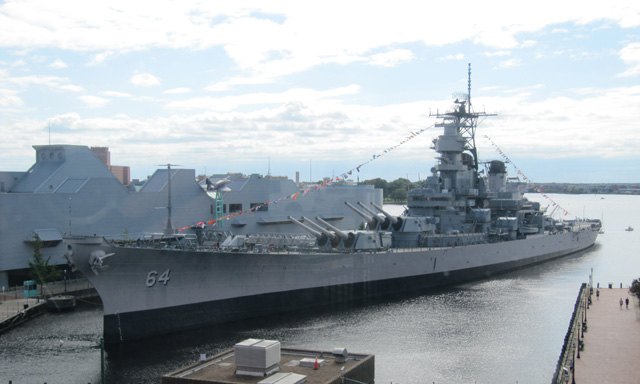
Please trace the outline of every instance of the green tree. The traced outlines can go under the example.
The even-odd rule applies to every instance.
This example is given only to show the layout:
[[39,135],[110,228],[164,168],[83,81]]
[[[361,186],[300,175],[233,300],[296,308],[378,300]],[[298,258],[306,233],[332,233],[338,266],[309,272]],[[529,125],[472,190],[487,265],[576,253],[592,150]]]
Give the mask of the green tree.
[[393,200],[397,202],[406,201],[407,192],[411,189],[418,187],[418,183],[414,183],[409,180],[405,178],[399,178],[389,183],[388,188],[388,194],[384,196],[389,199]]
[[396,202],[401,202],[406,201],[407,196],[407,192],[406,189],[400,188],[392,190],[388,197],[390,199]]
[[636,296],[640,299],[640,278],[633,280],[630,288],[630,292]]
[[41,292],[43,294],[44,284],[51,281],[61,278],[61,272],[57,269],[55,265],[49,265],[51,256],[50,256],[45,259],[41,252],[43,245],[42,241],[39,236],[35,233],[35,240],[33,244],[34,252],[33,261],[29,261],[30,271],[30,276],[37,284],[41,286]]
[[386,196],[388,193],[388,184],[386,180],[379,178],[375,178],[377,179],[367,180],[362,183],[368,185],[372,185],[376,188],[384,190],[383,191],[383,196]]

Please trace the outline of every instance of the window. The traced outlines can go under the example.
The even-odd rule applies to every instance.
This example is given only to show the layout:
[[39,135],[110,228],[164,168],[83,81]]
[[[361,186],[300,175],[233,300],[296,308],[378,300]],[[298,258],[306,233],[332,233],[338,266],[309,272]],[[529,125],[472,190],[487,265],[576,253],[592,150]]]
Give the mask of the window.
[[229,213],[237,212],[242,211],[242,204],[229,204]]

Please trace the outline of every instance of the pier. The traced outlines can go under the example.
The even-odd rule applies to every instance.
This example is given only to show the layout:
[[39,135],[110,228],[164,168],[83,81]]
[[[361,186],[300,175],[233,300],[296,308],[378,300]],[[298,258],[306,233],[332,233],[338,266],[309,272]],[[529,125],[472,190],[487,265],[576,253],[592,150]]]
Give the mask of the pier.
[[50,297],[58,295],[70,295],[80,300],[98,298],[97,293],[91,284],[85,279],[74,279],[70,280],[45,284],[42,294],[40,294],[41,287],[37,288],[39,294],[35,297],[24,297],[22,286],[18,286],[11,290],[0,293],[0,335],[27,321],[40,315],[47,310],[46,301]]
[[[633,296],[627,288],[613,288],[611,283],[607,288],[590,288],[584,283],[576,300],[576,306],[552,383],[557,384],[564,383],[593,384],[609,382],[620,384],[636,384],[640,375],[640,367],[637,362],[638,350],[640,343],[640,304],[637,297]],[[625,301],[629,298],[628,307]]]

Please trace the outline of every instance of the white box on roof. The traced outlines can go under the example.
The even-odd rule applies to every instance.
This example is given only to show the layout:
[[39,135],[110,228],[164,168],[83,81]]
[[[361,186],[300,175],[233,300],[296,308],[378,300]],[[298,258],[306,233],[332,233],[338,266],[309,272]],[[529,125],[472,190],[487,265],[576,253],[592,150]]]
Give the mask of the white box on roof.
[[269,373],[279,370],[279,364],[281,356],[280,345],[280,341],[256,339],[248,339],[234,345],[234,349],[237,374],[255,376],[263,376]]

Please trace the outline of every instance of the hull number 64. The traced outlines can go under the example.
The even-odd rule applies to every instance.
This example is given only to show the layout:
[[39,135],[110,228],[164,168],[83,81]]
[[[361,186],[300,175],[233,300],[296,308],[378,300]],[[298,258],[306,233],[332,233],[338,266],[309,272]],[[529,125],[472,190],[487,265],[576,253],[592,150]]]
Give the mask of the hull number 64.
[[166,286],[170,278],[170,269],[166,269],[163,273],[159,275],[159,272],[155,270],[150,271],[147,276],[146,283],[147,287],[152,287],[158,282],[162,283]]

